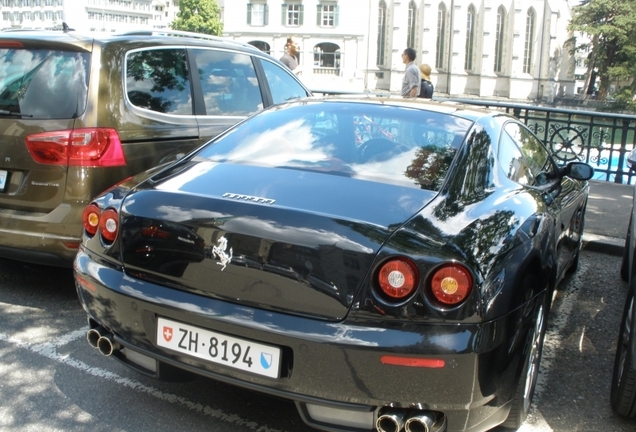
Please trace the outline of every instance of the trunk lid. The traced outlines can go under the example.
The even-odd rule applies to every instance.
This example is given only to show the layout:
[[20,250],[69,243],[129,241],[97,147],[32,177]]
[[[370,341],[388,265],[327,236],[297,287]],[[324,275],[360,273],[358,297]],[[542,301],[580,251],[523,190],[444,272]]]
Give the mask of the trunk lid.
[[344,318],[380,247],[394,231],[431,200],[435,192],[414,188],[307,171],[206,162],[192,163],[176,174],[167,176],[153,184],[145,182],[122,202],[120,235],[123,261],[127,273],[186,291],[261,308],[331,320]]

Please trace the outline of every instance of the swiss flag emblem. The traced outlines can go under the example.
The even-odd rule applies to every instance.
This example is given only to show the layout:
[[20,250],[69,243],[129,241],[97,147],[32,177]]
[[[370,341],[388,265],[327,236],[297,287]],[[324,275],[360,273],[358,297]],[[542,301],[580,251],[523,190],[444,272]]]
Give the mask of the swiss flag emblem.
[[163,332],[162,332],[164,339],[168,342],[170,342],[172,338],[173,334],[173,330],[172,328],[167,326],[163,326]]

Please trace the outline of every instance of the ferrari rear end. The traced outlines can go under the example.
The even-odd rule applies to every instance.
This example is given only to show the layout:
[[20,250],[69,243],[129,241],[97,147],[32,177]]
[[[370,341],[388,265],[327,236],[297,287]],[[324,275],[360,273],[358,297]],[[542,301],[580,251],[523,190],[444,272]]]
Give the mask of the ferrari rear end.
[[[398,104],[359,102],[300,102],[271,109],[243,123],[189,157],[146,178],[136,178],[99,196],[84,212],[84,240],[74,264],[79,298],[90,319],[89,344],[147,375],[158,377],[178,369],[296,401],[301,416],[310,425],[327,430],[358,431],[483,431],[502,423],[508,415],[522,366],[527,334],[543,296],[535,293],[505,312],[487,301],[505,284],[502,274],[484,274],[476,252],[460,239],[470,231],[476,208],[468,209],[449,226],[441,214],[450,204],[440,198],[447,177],[467,174],[457,162],[474,120],[451,109],[435,110]],[[510,263],[504,260],[495,266],[502,269]]]

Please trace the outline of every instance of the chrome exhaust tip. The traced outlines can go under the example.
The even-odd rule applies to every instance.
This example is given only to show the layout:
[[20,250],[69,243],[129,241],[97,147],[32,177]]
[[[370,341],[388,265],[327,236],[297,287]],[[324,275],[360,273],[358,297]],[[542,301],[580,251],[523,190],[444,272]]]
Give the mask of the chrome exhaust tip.
[[431,412],[421,411],[416,411],[409,414],[409,418],[405,421],[405,432],[431,432],[436,419],[435,414]]
[[106,331],[102,326],[98,326],[89,330],[88,330],[86,335],[89,345],[94,348],[98,348],[98,341],[101,336],[106,333]]
[[397,432],[401,431],[405,424],[404,421],[405,412],[400,410],[394,410],[390,409],[383,412],[377,419],[376,423],[376,427],[379,432]]
[[98,339],[97,347],[102,355],[106,356],[110,356],[115,352],[121,349],[120,344],[114,340],[114,336],[111,334],[107,334],[102,336]]

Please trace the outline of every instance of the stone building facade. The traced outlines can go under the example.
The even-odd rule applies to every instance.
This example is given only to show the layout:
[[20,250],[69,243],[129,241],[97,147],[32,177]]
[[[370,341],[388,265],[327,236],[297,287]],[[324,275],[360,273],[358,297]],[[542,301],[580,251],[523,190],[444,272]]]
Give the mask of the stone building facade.
[[567,30],[572,8],[578,1],[564,0],[234,0],[222,0],[224,36],[253,44],[279,58],[283,55],[286,37],[294,34],[301,42],[300,63],[303,68],[302,79],[315,89],[326,88],[365,91],[399,91],[404,69],[400,55],[408,45],[416,49],[418,63],[427,63],[433,68],[432,79],[438,93],[458,97],[479,97],[545,101],[549,102],[556,97],[574,97],[577,88],[575,73],[576,61],[571,52],[572,36]]

